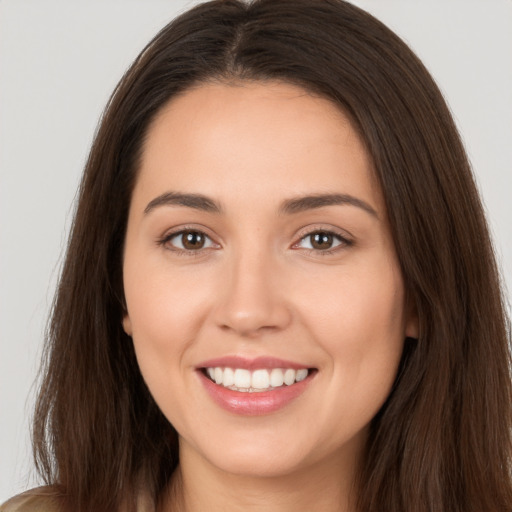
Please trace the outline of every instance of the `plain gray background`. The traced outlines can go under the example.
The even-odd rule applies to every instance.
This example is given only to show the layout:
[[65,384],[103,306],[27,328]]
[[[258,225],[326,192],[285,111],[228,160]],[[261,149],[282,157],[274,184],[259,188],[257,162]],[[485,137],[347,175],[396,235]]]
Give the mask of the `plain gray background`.
[[[0,6],[0,502],[36,483],[31,465],[29,441],[29,422],[33,401],[33,383],[36,376],[44,328],[65,245],[75,192],[100,113],[117,81],[146,42],[169,20],[196,2],[180,0],[3,0]],[[487,208],[506,283],[512,288],[512,110],[512,0],[361,0],[354,2],[376,15],[407,41],[423,60],[438,82],[451,107],[469,153]]]

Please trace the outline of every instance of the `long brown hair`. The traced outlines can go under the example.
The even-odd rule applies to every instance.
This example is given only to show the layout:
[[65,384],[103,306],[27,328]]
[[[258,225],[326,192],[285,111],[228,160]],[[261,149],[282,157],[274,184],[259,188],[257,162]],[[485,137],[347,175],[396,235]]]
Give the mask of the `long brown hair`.
[[154,116],[171,98],[195,85],[211,80],[278,80],[297,85],[330,99],[352,118],[372,158],[385,201],[406,290],[416,308],[420,325],[419,340],[407,339],[398,377],[390,397],[372,422],[367,450],[359,476],[359,511],[364,512],[512,511],[512,492],[510,476],[511,426],[510,330],[505,313],[494,256],[482,208],[463,146],[441,93],[420,61],[396,35],[366,12],[341,0],[257,0],[250,3],[233,0],[218,0],[197,6],[170,23],[149,43],[119,83],[105,110],[85,169],[67,253],[48,331],[43,381],[37,404],[33,433],[36,462],[46,482],[60,488],[68,510],[107,512],[133,502],[139,489],[148,490],[156,503],[179,461],[176,432],[156,406],[140,374],[130,338],[123,331],[122,253],[129,205],[145,134]]

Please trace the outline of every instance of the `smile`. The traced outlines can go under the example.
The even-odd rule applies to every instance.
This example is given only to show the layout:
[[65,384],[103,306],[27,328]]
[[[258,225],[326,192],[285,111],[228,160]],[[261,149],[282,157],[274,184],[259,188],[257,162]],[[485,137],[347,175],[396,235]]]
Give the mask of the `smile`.
[[257,369],[253,371],[242,368],[232,368],[228,367],[224,368],[218,367],[209,367],[204,370],[209,378],[218,385],[234,391],[251,393],[269,391],[278,389],[284,386],[290,386],[307,378],[310,371],[306,368],[297,369],[287,368]]
[[220,407],[234,414],[251,416],[262,415],[273,413],[287,406],[298,399],[311,386],[318,371],[316,368],[310,368],[294,362],[270,357],[261,357],[254,359],[247,359],[236,356],[229,356],[203,362],[196,368],[200,381],[208,396]]

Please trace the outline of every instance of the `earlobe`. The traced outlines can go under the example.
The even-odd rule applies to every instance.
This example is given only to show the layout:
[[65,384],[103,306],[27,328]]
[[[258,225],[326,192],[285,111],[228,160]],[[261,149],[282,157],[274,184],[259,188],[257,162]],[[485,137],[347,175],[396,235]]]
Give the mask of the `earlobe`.
[[406,324],[405,327],[405,337],[408,338],[419,339],[419,320],[416,305],[411,302],[408,307]]
[[123,324],[123,329],[128,336],[132,336],[132,326],[130,318],[128,314],[127,314],[123,317],[122,326]]
[[405,337],[409,338],[418,339],[419,337],[419,331],[418,320],[417,315],[412,315],[408,320],[406,326],[405,333]]

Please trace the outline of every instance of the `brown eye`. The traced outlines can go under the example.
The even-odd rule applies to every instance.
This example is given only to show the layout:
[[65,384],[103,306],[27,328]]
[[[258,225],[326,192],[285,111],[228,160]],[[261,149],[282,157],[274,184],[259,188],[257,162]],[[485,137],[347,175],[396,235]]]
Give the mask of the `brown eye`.
[[213,248],[216,246],[209,236],[202,232],[197,230],[184,230],[172,234],[163,239],[161,243],[165,245],[170,249],[181,251],[199,251],[203,249]]
[[184,249],[189,250],[195,250],[203,248],[205,244],[205,234],[195,231],[186,231],[181,234],[182,245]]
[[310,235],[311,239],[311,245],[313,249],[322,250],[329,249],[333,246],[334,237],[331,233],[323,232],[318,232]]
[[322,252],[327,252],[334,249],[350,246],[353,243],[336,233],[328,231],[314,231],[303,237],[295,247],[310,250]]

